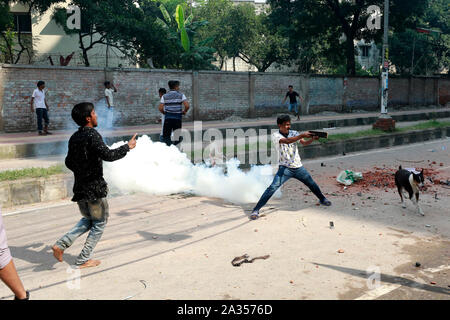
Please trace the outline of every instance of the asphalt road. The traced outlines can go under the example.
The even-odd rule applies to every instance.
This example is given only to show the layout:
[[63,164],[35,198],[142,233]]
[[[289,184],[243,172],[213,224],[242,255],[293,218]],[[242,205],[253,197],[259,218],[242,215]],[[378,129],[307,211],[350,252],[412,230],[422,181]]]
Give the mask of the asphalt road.
[[[283,198],[271,200],[261,212],[265,215],[256,221],[250,221],[247,216],[254,204],[237,205],[217,199],[182,195],[158,196],[143,194],[124,195],[110,199],[110,219],[102,239],[95,250],[94,257],[103,261],[99,267],[78,271],[70,267],[82,247],[85,237],[80,238],[65,254],[63,263],[57,263],[50,252],[51,245],[81,218],[76,205],[67,201],[9,213],[4,217],[10,248],[20,275],[33,299],[304,299],[450,299],[450,189],[438,185],[420,196],[425,217],[418,215],[410,202],[405,210],[400,206],[397,191],[373,188],[364,190],[358,196],[354,186],[344,189],[334,180],[341,169],[350,169],[366,172],[365,179],[370,179],[370,169],[376,166],[394,170],[398,165],[435,168],[442,178],[450,179],[450,139],[303,162],[333,203],[332,207],[319,207],[315,198],[301,183],[291,180],[283,188]],[[246,253],[251,257],[270,255],[268,259],[233,267],[231,260]],[[0,298],[11,299],[12,295],[4,285],[0,285]],[[334,221],[334,229],[329,228],[329,221]]]

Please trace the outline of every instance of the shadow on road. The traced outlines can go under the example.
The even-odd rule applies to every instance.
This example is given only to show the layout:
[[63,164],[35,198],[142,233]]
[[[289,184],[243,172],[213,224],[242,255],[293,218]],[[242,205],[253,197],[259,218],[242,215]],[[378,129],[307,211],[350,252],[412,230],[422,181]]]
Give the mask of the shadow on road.
[[[30,248],[38,248],[44,245],[43,243],[37,243],[21,247],[13,246],[9,246],[13,257],[18,259],[23,260],[35,265],[32,271],[37,272],[57,269],[53,266],[59,262],[54,258],[52,253],[51,246],[47,245],[42,249],[38,251],[33,250]],[[64,260],[70,264],[74,264],[77,257],[69,254],[64,254]]]
[[[417,282],[413,280],[397,276],[388,275],[381,273],[380,276],[380,281],[383,282],[393,284],[399,284],[405,287],[413,288],[441,294],[450,295],[450,288],[440,287],[432,285],[424,284]],[[318,263],[312,262],[313,264],[345,273],[358,277],[365,279],[368,279],[368,274],[363,270],[351,268]]]

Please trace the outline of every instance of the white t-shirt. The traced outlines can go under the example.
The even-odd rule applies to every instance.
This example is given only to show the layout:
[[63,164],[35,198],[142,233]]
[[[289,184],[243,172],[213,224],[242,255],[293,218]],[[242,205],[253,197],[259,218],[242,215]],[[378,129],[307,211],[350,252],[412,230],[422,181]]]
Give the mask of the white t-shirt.
[[[297,142],[289,144],[282,144],[278,142],[285,137],[279,131],[272,134],[272,142],[278,152],[279,156],[279,165],[285,166],[289,168],[299,168],[303,166],[301,160],[299,153]],[[288,138],[294,137],[300,135],[300,133],[294,130],[289,130]]]
[[[114,100],[113,95],[114,91],[115,90],[111,89],[106,88],[105,91],[105,97],[108,97],[109,99],[109,105],[112,107],[114,107]],[[108,104],[107,105],[108,107]]]
[[37,110],[37,108],[41,108],[46,109],[45,98],[45,91],[42,91],[37,88],[36,88],[33,93],[32,97],[34,98],[34,106]]

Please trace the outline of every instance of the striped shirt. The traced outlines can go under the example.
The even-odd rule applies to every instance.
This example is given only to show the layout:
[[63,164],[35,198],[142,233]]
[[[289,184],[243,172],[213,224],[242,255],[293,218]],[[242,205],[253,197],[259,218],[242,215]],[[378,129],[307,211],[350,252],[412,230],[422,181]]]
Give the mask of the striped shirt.
[[186,96],[183,94],[177,91],[172,91],[172,90],[162,96],[161,101],[162,104],[164,104],[165,119],[182,119],[183,107],[183,102],[187,100]]

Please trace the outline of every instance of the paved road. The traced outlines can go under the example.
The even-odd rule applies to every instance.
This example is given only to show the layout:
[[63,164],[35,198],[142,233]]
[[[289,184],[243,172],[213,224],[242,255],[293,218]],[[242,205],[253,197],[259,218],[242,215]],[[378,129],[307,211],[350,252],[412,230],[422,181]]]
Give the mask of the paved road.
[[[434,185],[439,200],[435,200],[435,193],[427,193],[420,196],[426,217],[418,216],[410,203],[407,209],[401,208],[397,194],[392,190],[364,190],[359,197],[353,186],[345,190],[334,181],[340,169],[354,169],[366,172],[375,166],[385,166],[392,169],[402,164],[436,168],[441,176],[449,178],[449,157],[450,139],[433,142],[373,151],[345,156],[305,161],[305,165],[333,203],[332,207],[318,207],[312,194],[296,181],[289,181],[283,189],[283,198],[271,200],[261,212],[266,215],[257,221],[249,221],[247,216],[253,204],[237,205],[217,199],[181,195],[159,196],[140,194],[126,195],[110,199],[111,217],[104,235],[95,252],[95,257],[103,261],[98,268],[82,270],[79,283],[72,278],[77,275],[70,267],[83,244],[83,237],[65,252],[65,263],[56,263],[51,254],[50,245],[77,222],[79,215],[76,205],[68,202],[57,203],[56,206],[42,207],[4,217],[11,250],[23,281],[34,299],[412,299],[450,299],[450,214],[450,189]],[[245,253],[254,256],[270,255],[269,259],[234,267],[229,263],[235,257]],[[4,285],[0,285],[0,297],[10,299],[11,295]],[[334,222],[335,229],[328,228],[330,220]],[[368,288],[368,278],[373,279],[372,287]],[[420,269],[414,266],[416,261],[421,263]],[[437,166],[427,161],[437,161]],[[377,284],[378,270],[381,278]]]

